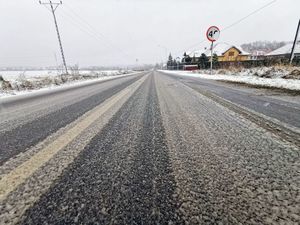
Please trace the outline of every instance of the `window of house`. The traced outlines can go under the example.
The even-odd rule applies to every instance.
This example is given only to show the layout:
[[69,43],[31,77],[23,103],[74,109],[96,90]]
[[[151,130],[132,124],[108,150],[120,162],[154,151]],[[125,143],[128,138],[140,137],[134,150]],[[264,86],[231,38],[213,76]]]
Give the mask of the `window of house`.
[[234,56],[234,52],[229,52],[229,56]]

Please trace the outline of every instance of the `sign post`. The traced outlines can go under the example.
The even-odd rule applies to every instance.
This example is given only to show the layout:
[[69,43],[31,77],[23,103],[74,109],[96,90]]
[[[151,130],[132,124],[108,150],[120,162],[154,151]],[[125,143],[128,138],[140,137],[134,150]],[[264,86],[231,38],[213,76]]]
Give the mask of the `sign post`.
[[220,32],[219,28],[215,26],[211,26],[207,31],[206,35],[208,40],[211,42],[211,51],[210,68],[211,74],[212,76],[213,62],[213,51],[214,43],[217,39],[218,41],[219,35],[220,37]]

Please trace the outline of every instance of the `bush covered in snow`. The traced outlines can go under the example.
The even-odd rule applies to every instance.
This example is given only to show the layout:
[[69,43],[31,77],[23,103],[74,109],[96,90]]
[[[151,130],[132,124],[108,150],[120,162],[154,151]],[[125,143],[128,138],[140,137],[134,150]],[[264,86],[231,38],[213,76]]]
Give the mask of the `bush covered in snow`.
[[0,76],[0,92],[1,90],[5,91],[9,91],[13,89],[11,84],[10,82],[5,80],[1,74]]
[[41,89],[41,88],[57,86],[67,83],[78,82],[86,80],[96,79],[102,77],[111,76],[122,75],[130,73],[130,71],[111,71],[95,72],[91,72],[79,73],[77,70],[73,69],[70,74],[42,76],[26,77],[25,72],[21,72],[15,79],[6,80],[3,76],[0,75],[0,94],[13,94],[17,91],[27,91]]
[[[214,69],[213,74],[224,75],[229,75],[248,76],[252,76],[264,78],[274,78],[295,79],[299,79],[300,81],[300,67],[286,66],[278,65],[280,66],[266,67],[245,68],[239,67],[233,67],[226,69],[221,69],[215,70]],[[200,70],[196,71],[193,72],[197,73],[206,74],[210,74],[210,70]]]

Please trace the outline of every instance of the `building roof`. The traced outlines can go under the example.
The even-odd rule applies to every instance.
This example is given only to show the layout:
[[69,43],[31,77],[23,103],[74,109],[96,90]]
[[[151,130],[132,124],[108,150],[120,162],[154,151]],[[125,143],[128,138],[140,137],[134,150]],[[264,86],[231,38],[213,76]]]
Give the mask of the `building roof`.
[[[231,48],[235,48],[239,51],[241,55],[251,55],[250,53],[243,50],[240,46],[236,45],[231,45],[227,43],[223,42],[218,42],[214,47],[214,48],[213,52],[219,56],[221,56]],[[205,49],[201,51],[201,50],[194,51],[190,52],[186,52],[186,54],[192,58],[195,56],[196,57],[200,57],[203,53],[207,56],[210,57],[211,51],[210,52],[210,47],[206,47]]]
[[[237,49],[240,53],[242,55],[249,55],[251,54],[245,51],[239,46],[235,45],[231,45],[227,43],[223,42],[219,42],[214,46],[213,53],[219,55],[217,56],[221,56],[227,51],[231,48],[233,47]],[[199,50],[187,53],[190,57],[200,57],[203,52],[206,56],[210,57],[211,56],[211,52],[210,47],[208,47],[203,50]]]
[[185,53],[192,58],[195,56],[196,57],[200,57],[203,52],[204,54],[204,51],[197,50],[195,51]]
[[264,56],[268,53],[267,52],[260,50],[256,50],[252,52],[252,55],[255,56]]
[[[293,44],[292,42],[291,42],[287,44],[267,54],[267,56],[271,56],[284,55],[290,54],[292,50]],[[298,41],[295,47],[295,54],[300,54],[300,41]]]
[[[232,48],[236,48],[240,53],[242,55],[249,55],[251,54],[243,50],[240,46],[236,45],[231,45],[227,43],[223,42],[220,42],[215,45],[213,49],[213,54],[218,54],[216,55],[221,56],[225,54],[228,50]],[[204,52],[209,58],[211,56],[211,52],[210,48]]]

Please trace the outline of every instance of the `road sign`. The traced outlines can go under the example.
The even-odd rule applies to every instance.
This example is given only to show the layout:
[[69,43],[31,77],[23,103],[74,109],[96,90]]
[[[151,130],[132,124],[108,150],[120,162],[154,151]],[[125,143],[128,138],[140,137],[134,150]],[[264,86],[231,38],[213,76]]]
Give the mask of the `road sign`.
[[206,35],[208,40],[211,42],[211,48],[210,65],[210,69],[212,75],[213,63],[213,52],[214,42],[219,39],[220,34],[220,30],[219,28],[215,26],[211,26],[207,31]]
[[219,28],[215,26],[211,26],[207,31],[207,39],[212,42],[217,41],[220,35],[220,31]]

